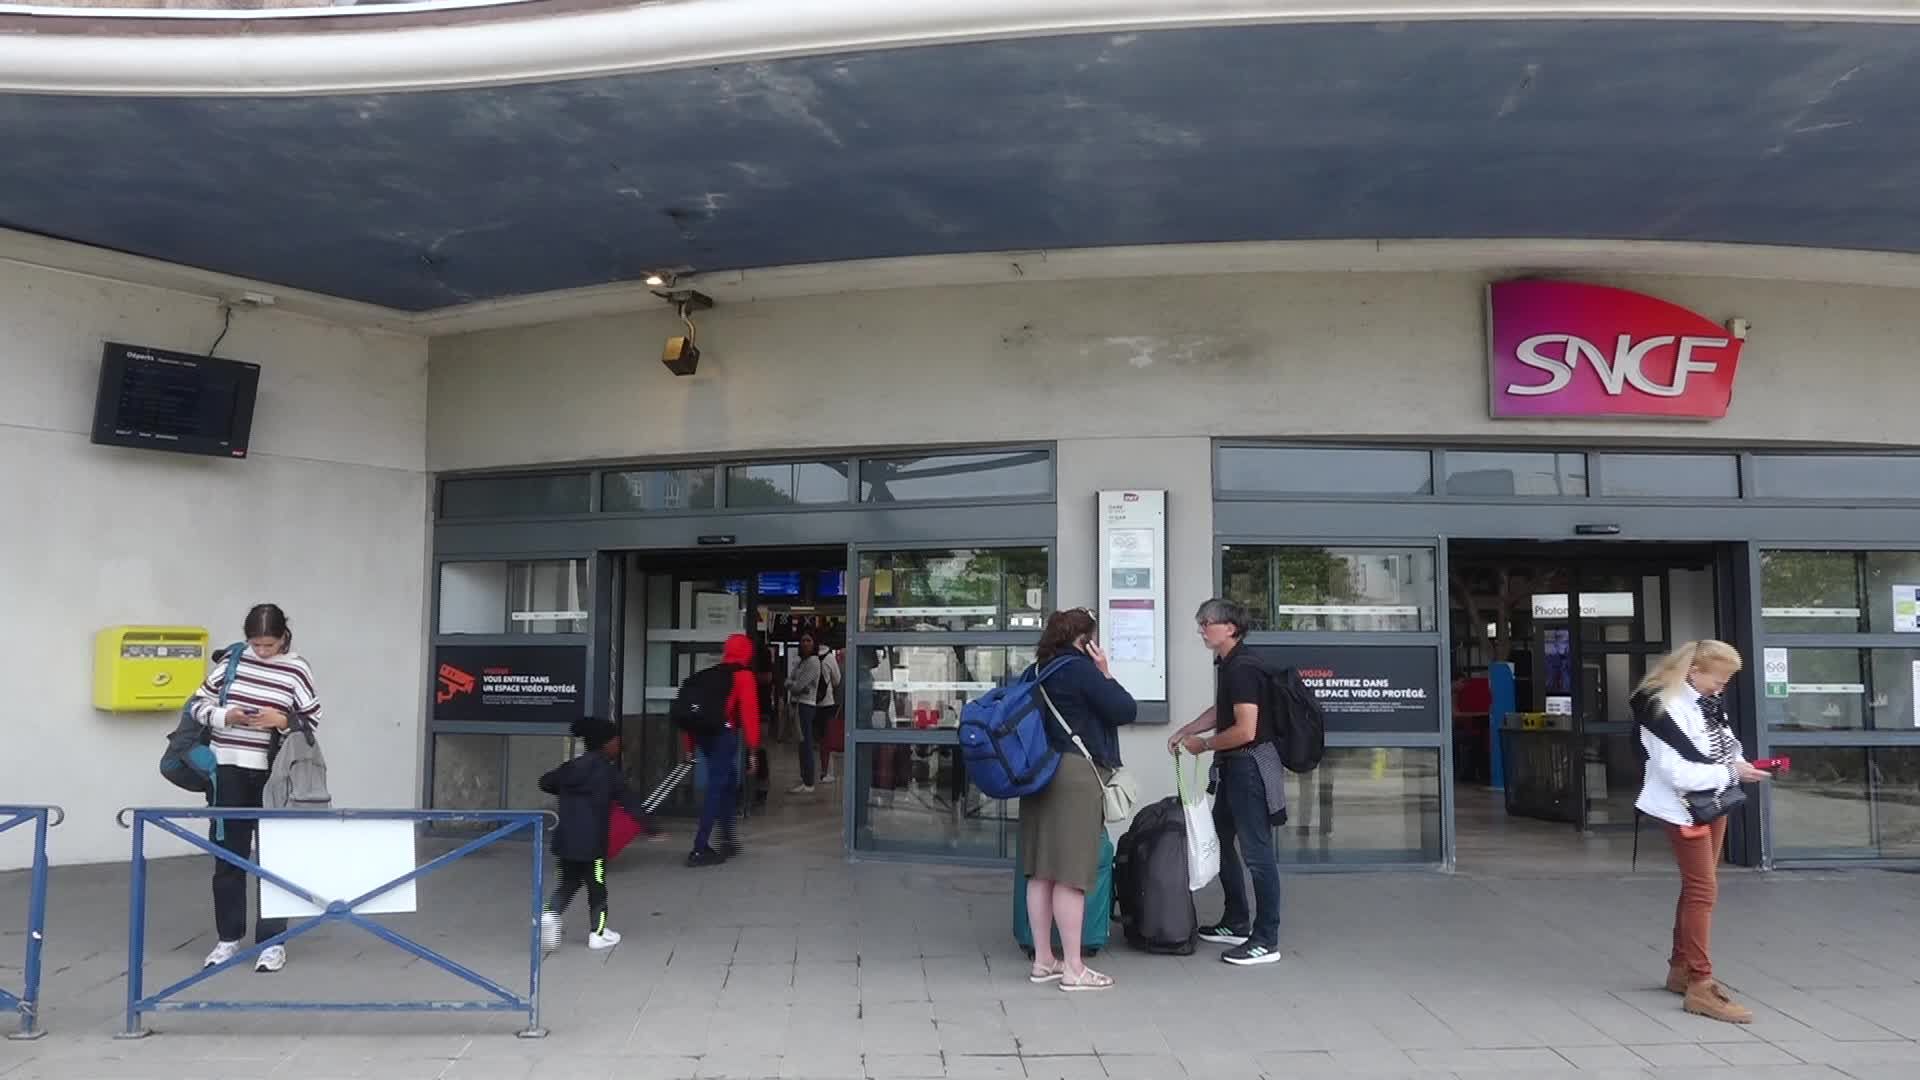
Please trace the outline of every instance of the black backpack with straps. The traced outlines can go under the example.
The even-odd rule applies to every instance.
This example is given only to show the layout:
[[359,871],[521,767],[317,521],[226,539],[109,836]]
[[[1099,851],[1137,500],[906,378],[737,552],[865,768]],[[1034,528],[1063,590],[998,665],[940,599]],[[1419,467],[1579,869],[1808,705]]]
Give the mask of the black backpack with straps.
[[1294,667],[1276,669],[1268,668],[1268,697],[1272,728],[1264,734],[1276,744],[1283,764],[1289,771],[1300,774],[1313,772],[1324,758],[1326,746],[1324,713],[1314,693]]
[[735,673],[742,670],[741,665],[722,663],[695,672],[680,685],[670,710],[670,719],[677,729],[696,738],[701,738],[721,734],[728,727],[727,702],[732,692]]

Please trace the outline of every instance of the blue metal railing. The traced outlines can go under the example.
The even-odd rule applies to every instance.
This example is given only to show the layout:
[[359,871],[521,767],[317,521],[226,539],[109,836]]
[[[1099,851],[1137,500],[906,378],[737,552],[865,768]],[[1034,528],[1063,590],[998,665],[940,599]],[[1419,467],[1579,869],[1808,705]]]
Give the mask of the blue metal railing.
[[[551,811],[322,810],[269,810],[246,808],[131,808],[120,811],[119,822],[132,830],[132,850],[126,1016],[121,1038],[140,1038],[150,1033],[140,1026],[142,1014],[155,1012],[276,1011],[397,1012],[525,1012],[528,1025],[518,1034],[524,1038],[543,1038],[539,1009],[540,970],[543,957],[540,939],[546,830]],[[323,910],[321,914],[153,994],[143,993],[147,866],[144,834],[149,826],[176,837]],[[520,994],[359,913],[357,909],[390,892],[523,831],[530,834],[531,870],[528,989]],[[180,820],[366,820],[495,825],[492,830],[352,899],[325,898],[180,826]],[[348,923],[487,992],[489,999],[366,1002],[270,1001],[180,1001],[176,996],[231,968],[248,963],[266,948],[294,940],[329,922]]]
[[37,1039],[45,1033],[39,1023],[39,989],[44,941],[46,902],[48,879],[47,837],[49,828],[62,824],[66,816],[60,807],[48,805],[0,805],[0,834],[30,823],[35,829],[22,991],[17,994],[0,987],[0,1009],[14,1009],[20,1014],[19,1027],[9,1038],[19,1040]]

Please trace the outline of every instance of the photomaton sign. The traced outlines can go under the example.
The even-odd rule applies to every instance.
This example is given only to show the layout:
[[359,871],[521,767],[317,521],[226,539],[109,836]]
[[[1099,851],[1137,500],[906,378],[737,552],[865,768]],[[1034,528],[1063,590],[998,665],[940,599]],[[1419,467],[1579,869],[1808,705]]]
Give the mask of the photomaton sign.
[[1727,413],[1743,341],[1719,324],[1685,308],[1630,291],[1581,283],[1525,280],[1493,284],[1489,290],[1490,385],[1491,415],[1496,418],[1625,416],[1653,418],[1718,419]]

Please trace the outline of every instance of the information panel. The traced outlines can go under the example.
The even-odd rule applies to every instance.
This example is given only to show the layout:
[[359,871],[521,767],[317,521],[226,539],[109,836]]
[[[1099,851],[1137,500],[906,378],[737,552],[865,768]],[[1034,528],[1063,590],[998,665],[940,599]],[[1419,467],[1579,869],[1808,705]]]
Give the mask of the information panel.
[[1098,495],[1099,614],[1101,645],[1108,653],[1114,677],[1139,701],[1166,701],[1167,642],[1166,581],[1166,493],[1162,490],[1101,491]]
[[585,680],[585,650],[576,646],[537,646],[503,645],[457,646],[443,645],[436,648],[436,675],[435,720],[458,722],[490,721],[571,723],[583,714],[583,687]]

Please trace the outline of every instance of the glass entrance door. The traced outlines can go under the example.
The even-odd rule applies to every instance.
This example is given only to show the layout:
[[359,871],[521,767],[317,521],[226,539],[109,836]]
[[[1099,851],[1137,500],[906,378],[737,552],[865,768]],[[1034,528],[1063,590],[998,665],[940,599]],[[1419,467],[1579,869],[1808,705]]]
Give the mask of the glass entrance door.
[[1631,827],[1642,768],[1631,699],[1652,661],[1670,649],[1669,566],[1665,560],[1623,562],[1581,561],[1575,569],[1575,588],[1569,604],[1571,660],[1578,677],[1572,682],[1572,711],[1578,758],[1578,827],[1589,831]]

